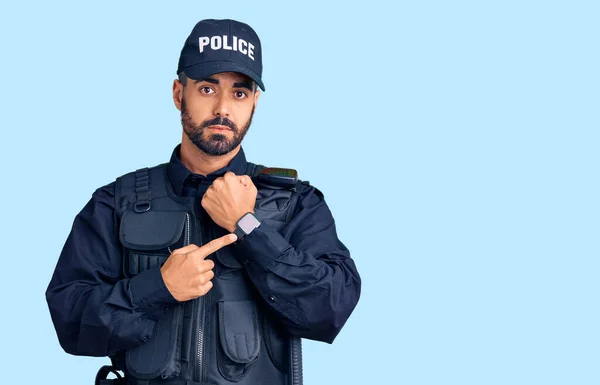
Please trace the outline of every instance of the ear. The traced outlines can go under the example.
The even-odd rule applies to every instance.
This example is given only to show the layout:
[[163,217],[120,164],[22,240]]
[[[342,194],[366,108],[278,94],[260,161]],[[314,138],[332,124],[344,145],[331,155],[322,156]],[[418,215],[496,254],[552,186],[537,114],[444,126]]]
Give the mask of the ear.
[[257,89],[254,94],[254,103],[255,109],[258,102],[260,96],[260,92],[261,94],[260,90]]
[[173,85],[173,97],[174,103],[176,107],[180,112],[181,110],[181,104],[183,97],[183,92],[184,88],[182,83],[177,79],[175,79]]

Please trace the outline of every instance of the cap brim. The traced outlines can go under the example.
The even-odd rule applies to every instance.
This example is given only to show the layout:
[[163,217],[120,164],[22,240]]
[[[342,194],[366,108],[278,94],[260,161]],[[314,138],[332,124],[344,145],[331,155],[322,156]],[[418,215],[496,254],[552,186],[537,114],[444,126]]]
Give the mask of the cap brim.
[[201,80],[218,73],[229,72],[236,72],[241,73],[249,77],[264,91],[266,91],[264,85],[259,75],[248,67],[236,62],[226,61],[212,61],[194,65],[181,69],[187,77],[196,80]]

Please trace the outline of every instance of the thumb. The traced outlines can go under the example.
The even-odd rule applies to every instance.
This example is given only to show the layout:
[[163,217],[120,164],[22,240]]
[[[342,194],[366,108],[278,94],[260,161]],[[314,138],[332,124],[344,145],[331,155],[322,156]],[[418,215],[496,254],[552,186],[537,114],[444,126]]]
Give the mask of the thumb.
[[240,175],[242,176],[238,176],[239,182],[246,187],[250,185],[251,181],[251,179],[249,176],[245,175]]

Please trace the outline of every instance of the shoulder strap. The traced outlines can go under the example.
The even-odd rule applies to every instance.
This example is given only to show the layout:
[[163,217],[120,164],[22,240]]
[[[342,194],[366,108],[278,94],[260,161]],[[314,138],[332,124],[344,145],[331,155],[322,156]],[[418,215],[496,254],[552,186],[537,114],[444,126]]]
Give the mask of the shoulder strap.
[[134,211],[140,213],[150,211],[152,207],[152,200],[161,197],[168,195],[166,183],[166,164],[162,164],[149,168],[142,168],[124,175],[116,179],[115,188],[115,206],[121,215],[125,207],[121,205],[132,202]]
[[292,189],[297,187],[299,180],[297,176],[297,171],[294,169],[284,168],[266,167],[263,165],[258,165],[248,162],[246,173],[249,176],[256,182],[260,182],[264,187],[268,187],[293,190]]
[[135,191],[136,201],[134,205],[134,211],[139,212],[145,212],[151,210],[151,198],[152,196],[149,185],[149,178],[148,167],[137,170],[135,173]]
[[258,164],[250,163],[252,162],[247,162],[246,176],[247,175],[251,177],[255,177],[262,169],[266,168],[266,166]]

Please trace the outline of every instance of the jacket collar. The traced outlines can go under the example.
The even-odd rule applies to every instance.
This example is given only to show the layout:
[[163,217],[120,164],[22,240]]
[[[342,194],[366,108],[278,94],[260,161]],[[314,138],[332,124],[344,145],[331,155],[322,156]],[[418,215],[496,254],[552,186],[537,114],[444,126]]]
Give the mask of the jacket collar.
[[246,173],[247,163],[243,148],[240,148],[240,150],[227,166],[205,176],[203,175],[192,173],[182,162],[180,158],[180,149],[181,145],[179,144],[173,151],[172,155],[167,168],[168,176],[174,191],[180,197],[184,186],[187,183],[199,183],[203,181],[209,183],[222,176],[227,172],[230,171],[237,175],[243,175]]

